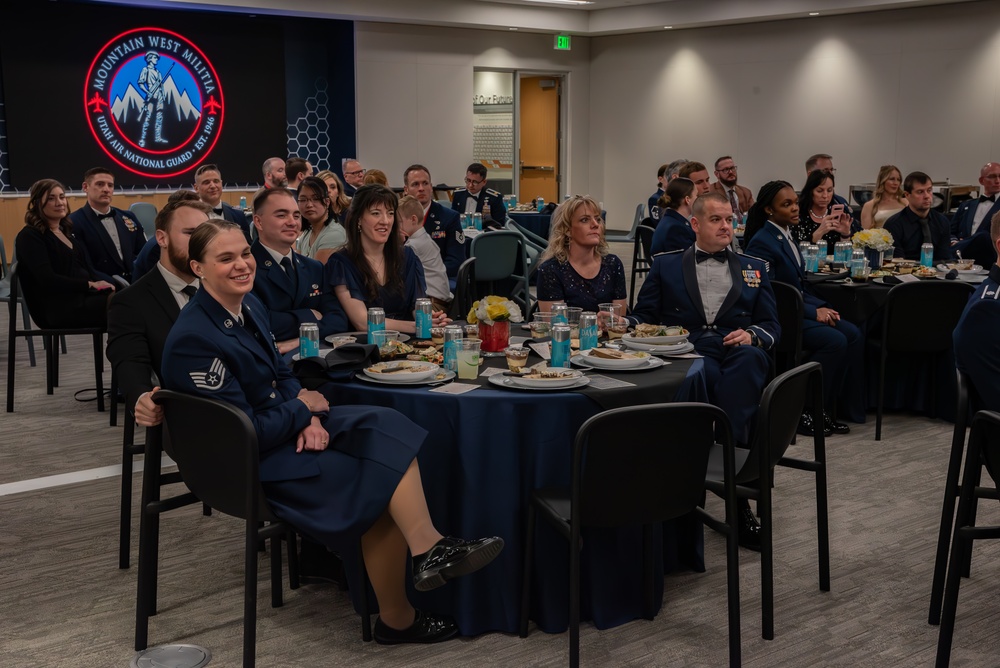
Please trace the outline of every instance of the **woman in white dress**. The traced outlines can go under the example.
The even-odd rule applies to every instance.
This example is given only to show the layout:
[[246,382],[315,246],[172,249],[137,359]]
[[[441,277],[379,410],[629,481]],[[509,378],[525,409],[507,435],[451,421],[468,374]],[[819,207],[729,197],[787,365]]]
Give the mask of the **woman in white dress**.
[[881,228],[889,217],[893,216],[908,205],[908,203],[901,190],[902,179],[900,170],[895,165],[883,165],[880,169],[878,174],[875,191],[871,200],[864,204],[861,214],[862,229]]

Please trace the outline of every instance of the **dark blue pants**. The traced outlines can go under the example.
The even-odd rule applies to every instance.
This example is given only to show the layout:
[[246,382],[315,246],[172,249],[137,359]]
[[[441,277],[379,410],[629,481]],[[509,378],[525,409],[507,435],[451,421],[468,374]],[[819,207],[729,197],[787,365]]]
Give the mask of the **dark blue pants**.
[[805,320],[803,330],[803,348],[806,352],[808,360],[817,362],[822,366],[824,401],[824,408],[830,412],[843,387],[850,367],[863,364],[864,341],[858,328],[847,320],[841,320],[832,326],[812,320]]
[[742,444],[749,444],[749,429],[758,407],[763,389],[767,380],[770,364],[769,355],[762,349],[750,346],[723,346],[721,336],[700,338],[695,344],[697,352],[704,356],[706,381],[710,402],[723,410],[729,416],[735,441]]

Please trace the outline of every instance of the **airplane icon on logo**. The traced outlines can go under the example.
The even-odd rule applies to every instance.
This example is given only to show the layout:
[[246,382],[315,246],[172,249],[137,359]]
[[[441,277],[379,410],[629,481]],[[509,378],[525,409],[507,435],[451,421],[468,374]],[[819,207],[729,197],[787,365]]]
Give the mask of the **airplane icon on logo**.
[[95,92],[92,98],[86,102],[88,107],[93,106],[93,113],[102,113],[102,105],[107,107],[107,103]]
[[216,115],[218,110],[222,110],[222,105],[215,101],[214,96],[210,96],[208,100],[203,106],[203,109],[209,113],[209,115]]

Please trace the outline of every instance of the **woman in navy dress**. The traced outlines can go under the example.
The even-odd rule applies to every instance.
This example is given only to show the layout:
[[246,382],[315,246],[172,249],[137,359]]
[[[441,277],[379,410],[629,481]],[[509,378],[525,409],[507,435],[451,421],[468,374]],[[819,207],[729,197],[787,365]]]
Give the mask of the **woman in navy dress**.
[[627,298],[625,273],[621,260],[610,252],[604,236],[604,225],[598,204],[592,197],[576,195],[561,203],[552,214],[548,246],[542,256],[537,275],[537,291],[540,312],[549,312],[554,303],[563,302],[572,307],[579,307],[586,311],[597,312],[600,303],[617,303],[625,313]]
[[654,255],[659,253],[680,250],[686,250],[695,242],[695,234],[689,223],[692,213],[692,205],[696,197],[694,182],[684,177],[676,177],[667,184],[666,192],[660,201],[661,217],[655,229],[651,244],[650,253]]
[[44,179],[32,184],[25,216],[25,225],[14,240],[19,263],[17,272],[22,291],[31,308],[31,315],[42,327],[106,327],[108,300],[115,288],[110,282],[101,279],[90,267],[85,249],[73,236],[64,187],[56,180]]
[[[416,299],[427,295],[422,265],[411,249],[405,248],[395,218],[398,200],[394,192],[380,184],[360,187],[356,192],[346,218],[347,245],[331,256],[326,265],[327,287],[334,292],[352,325],[359,330],[367,330],[367,308],[380,307],[385,310],[387,329],[409,333],[415,333],[414,311]],[[433,311],[432,322],[434,326],[442,326],[450,321],[442,311]]]
[[458,632],[453,620],[416,611],[407,600],[403,577],[408,549],[413,555],[414,586],[421,591],[441,586],[449,579],[470,573],[489,563],[503,548],[499,537],[470,541],[442,537],[430,518],[415,457],[427,433],[395,410],[372,407],[330,407],[321,393],[303,389],[279,355],[268,327],[268,311],[251,293],[256,264],[240,228],[222,220],[203,222],[190,238],[189,255],[193,271],[201,280],[201,289],[181,313],[166,341],[163,364],[164,387],[229,402],[245,412],[256,429],[260,450],[260,475],[265,495],[275,514],[309,537],[334,549],[353,549],[360,539],[364,560],[381,610],[374,637],[381,643],[433,642],[454,636]]
[[[798,201],[792,186],[785,181],[773,181],[761,187],[756,201],[748,213],[746,234],[751,238],[746,247],[746,254],[768,261],[768,278],[795,286],[802,293],[804,308],[802,347],[809,360],[819,362],[822,367],[824,398],[824,432],[843,434],[850,433],[848,425],[835,421],[832,410],[838,395],[845,387],[848,369],[852,367],[856,376],[863,357],[863,340],[856,326],[844,319],[824,301],[814,294],[804,280],[804,273],[792,232],[800,222]],[[800,433],[812,435],[814,428],[809,412],[803,414],[800,424]]]

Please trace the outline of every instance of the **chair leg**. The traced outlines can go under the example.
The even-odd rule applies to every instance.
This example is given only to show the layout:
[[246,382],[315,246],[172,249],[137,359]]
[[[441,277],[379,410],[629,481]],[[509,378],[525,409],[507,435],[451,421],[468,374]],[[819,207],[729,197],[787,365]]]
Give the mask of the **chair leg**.
[[53,395],[54,386],[54,368],[56,356],[53,354],[54,348],[53,336],[49,335],[43,335],[43,340],[45,345],[46,367],[46,395]]
[[[814,440],[814,460],[818,465],[816,472],[817,533],[818,562],[819,574],[819,587],[821,591],[830,591],[830,550],[827,482],[825,448],[825,438],[821,430],[817,430],[817,434]],[[814,422],[821,414],[821,408],[815,408]],[[772,486],[774,472],[772,468]],[[822,395],[817,392],[817,399]]]
[[110,396],[111,400],[109,414],[110,412],[109,418],[110,426],[113,427],[117,426],[118,410],[118,403],[117,399],[118,389],[117,375],[112,369],[111,379]]
[[67,346],[66,335],[60,335],[60,339],[61,351],[64,355],[68,353]]
[[211,507],[207,504],[203,502],[203,516],[207,517],[212,515],[212,511]]
[[[243,668],[254,668],[255,664],[257,580],[258,556],[256,552],[257,545],[264,541],[258,540],[258,523],[252,519],[248,519],[245,524],[245,573],[244,596]],[[276,550],[280,556],[280,548]]]
[[141,496],[140,516],[135,641],[135,650],[140,651],[146,648],[148,643],[148,620],[155,612],[156,562],[156,554],[158,550],[158,515],[149,509],[149,505],[159,498],[159,461],[153,461],[158,453],[156,440],[159,436],[153,434],[154,430],[149,428],[146,433],[146,439]]
[[[971,576],[972,542],[964,553],[964,560],[961,564],[961,576],[967,578]],[[970,506],[968,513],[968,519],[965,524],[973,527],[976,523],[978,508],[978,497],[973,493],[971,497]],[[970,488],[970,492],[980,485],[982,468],[977,454],[976,462],[973,466],[972,473],[972,483]],[[966,467],[968,468],[970,464],[967,460]],[[955,526],[962,526],[960,523]]]
[[[95,370],[95,378],[96,386],[98,411],[101,412],[105,411],[105,400],[103,380],[103,334],[98,333],[93,335]],[[111,401],[116,402],[115,396]]]
[[135,452],[134,443],[134,419],[125,423],[123,436],[120,513],[119,560],[119,569],[126,569],[130,567],[131,500],[132,496],[133,460]]
[[642,530],[642,562],[643,584],[643,595],[644,615],[645,619],[652,621],[655,616],[655,608],[653,592],[654,588],[653,529],[653,525],[643,525]]
[[292,590],[298,589],[300,585],[299,572],[298,546],[297,535],[294,530],[290,529],[286,533],[287,556],[288,560],[289,585]]
[[726,499],[727,531],[726,539],[728,624],[729,628],[729,647],[730,667],[737,667],[741,665],[741,629],[740,606],[739,573],[739,553],[738,530],[739,523],[737,503],[734,495],[732,499]]
[[[10,413],[14,411],[14,388],[16,357],[16,335],[13,333],[17,326],[12,322],[9,328],[8,341],[7,374],[7,387],[6,412]],[[16,316],[16,312],[11,315]]]
[[876,427],[875,441],[881,441],[881,434],[883,410],[884,392],[886,355],[885,350],[885,343],[884,340],[880,354],[880,362],[877,389]]
[[580,660],[579,638],[580,634],[580,573],[581,547],[578,535],[571,531],[571,538],[569,547],[570,557],[570,591],[569,613],[570,651],[570,658],[569,662],[570,668],[579,668]]
[[773,529],[771,495],[770,485],[763,480],[759,486],[759,493],[757,509],[761,526],[761,592],[762,624],[762,638],[766,640],[774,640],[774,596],[773,573]]
[[536,512],[533,504],[529,502],[526,524],[525,537],[524,559],[522,573],[521,607],[519,625],[519,637],[527,638],[530,612],[530,595],[536,519]]
[[50,352],[52,363],[51,369],[52,383],[54,387],[59,387],[60,381],[60,359],[59,350],[57,346],[59,341],[58,336],[54,335],[49,338],[50,348]]
[[282,607],[283,603],[282,570],[282,536],[274,536],[271,540],[271,604],[272,608]]
[[947,472],[934,569],[928,623],[935,626],[940,623],[942,600],[947,568],[949,547],[953,537],[956,502],[959,492],[959,479],[965,445],[965,417],[958,414],[952,445]]
[[359,541],[357,556],[358,554],[359,585],[359,589],[358,593],[360,606],[363,642],[371,642],[373,638],[371,626],[369,599],[368,595],[369,587],[369,581],[362,548]]

